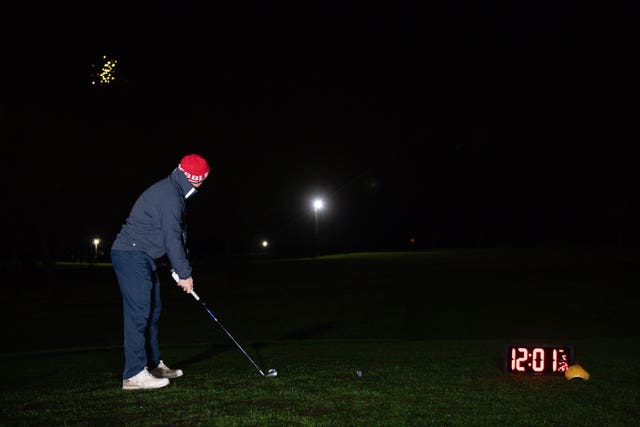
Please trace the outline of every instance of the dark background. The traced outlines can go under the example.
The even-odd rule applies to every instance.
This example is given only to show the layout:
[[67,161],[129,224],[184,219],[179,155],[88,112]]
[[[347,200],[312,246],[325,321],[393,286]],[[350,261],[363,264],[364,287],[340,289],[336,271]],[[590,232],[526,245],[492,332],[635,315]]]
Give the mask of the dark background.
[[[189,201],[188,220],[192,253],[202,258],[256,253],[263,237],[272,241],[271,256],[309,256],[314,254],[314,223],[310,200],[318,194],[326,199],[327,209],[319,214],[321,252],[554,244],[569,245],[636,246],[639,238],[636,158],[638,73],[634,23],[639,17],[633,2],[485,2],[465,1],[401,2],[220,2],[206,7],[182,2],[137,4],[60,2],[46,6],[25,3],[2,13],[2,94],[0,101],[4,196],[2,211],[4,260],[73,260],[91,258],[93,237],[102,238],[105,253],[137,196],[148,186],[169,174],[185,153],[198,152],[210,161],[213,171],[197,197]],[[100,62],[103,54],[118,61],[117,81],[107,87],[91,86],[91,66]]]

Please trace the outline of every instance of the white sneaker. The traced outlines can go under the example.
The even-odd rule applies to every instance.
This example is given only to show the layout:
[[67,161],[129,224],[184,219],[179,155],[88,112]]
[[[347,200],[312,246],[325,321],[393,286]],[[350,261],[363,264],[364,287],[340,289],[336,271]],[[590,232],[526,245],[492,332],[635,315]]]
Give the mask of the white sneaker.
[[123,380],[123,384],[122,389],[125,390],[151,389],[160,388],[165,386],[169,384],[169,379],[165,378],[157,378],[152,375],[148,372],[146,366],[141,372],[134,376],[130,378]]
[[162,360],[160,360],[158,366],[150,371],[153,376],[159,378],[175,378],[179,377],[183,375],[183,371],[180,369],[176,369],[174,370],[165,365]]

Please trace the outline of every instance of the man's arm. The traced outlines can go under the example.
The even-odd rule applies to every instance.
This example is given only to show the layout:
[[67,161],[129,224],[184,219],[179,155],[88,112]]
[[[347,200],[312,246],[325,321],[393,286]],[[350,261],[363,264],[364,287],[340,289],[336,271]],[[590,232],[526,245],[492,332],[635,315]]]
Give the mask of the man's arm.
[[164,235],[164,244],[171,266],[177,274],[180,279],[185,281],[191,279],[192,270],[187,257],[182,236],[182,216],[181,207],[176,203],[167,210],[163,216],[163,222],[162,226]]

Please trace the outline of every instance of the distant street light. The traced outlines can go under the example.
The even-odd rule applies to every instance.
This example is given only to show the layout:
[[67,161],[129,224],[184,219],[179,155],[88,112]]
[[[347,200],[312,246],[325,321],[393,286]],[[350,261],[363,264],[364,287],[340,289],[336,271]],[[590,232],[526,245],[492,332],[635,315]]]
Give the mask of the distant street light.
[[93,243],[95,251],[95,256],[97,259],[98,255],[98,246],[100,243],[101,242],[100,239],[96,238],[93,241]]
[[316,256],[319,256],[319,242],[318,219],[318,211],[323,209],[324,208],[324,204],[323,200],[318,198],[313,201],[314,214],[315,222],[315,229],[316,251]]
[[267,240],[263,240],[261,244],[263,248],[267,248],[269,246],[269,242]]

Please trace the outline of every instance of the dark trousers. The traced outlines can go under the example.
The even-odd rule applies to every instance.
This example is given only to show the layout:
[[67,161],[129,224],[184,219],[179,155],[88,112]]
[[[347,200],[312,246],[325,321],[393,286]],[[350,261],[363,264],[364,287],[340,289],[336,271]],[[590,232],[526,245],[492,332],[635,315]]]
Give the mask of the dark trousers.
[[123,300],[124,341],[125,366],[122,379],[127,379],[139,373],[147,366],[149,370],[157,367],[160,359],[160,354],[158,342],[158,322],[161,311],[160,285],[155,263],[153,259],[143,252],[135,251],[111,250],[111,256],[114,270],[116,274]]

